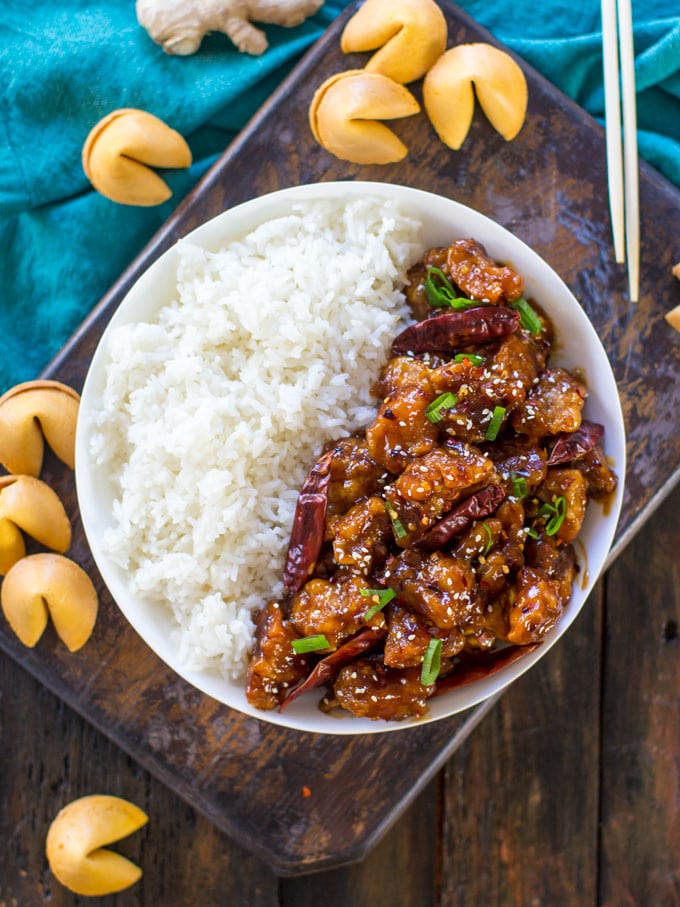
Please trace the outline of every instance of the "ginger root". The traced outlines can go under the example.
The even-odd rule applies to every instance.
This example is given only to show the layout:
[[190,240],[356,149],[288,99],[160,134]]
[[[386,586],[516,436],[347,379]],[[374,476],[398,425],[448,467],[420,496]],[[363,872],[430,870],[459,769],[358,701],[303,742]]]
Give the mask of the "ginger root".
[[147,31],[152,39],[167,53],[173,55],[191,55],[199,49],[203,37],[210,32],[217,31],[225,33],[240,51],[253,55],[261,55],[269,46],[264,32],[251,24],[251,20],[262,23],[291,27],[299,25],[322,6],[324,0],[137,0],[136,7],[138,21]]

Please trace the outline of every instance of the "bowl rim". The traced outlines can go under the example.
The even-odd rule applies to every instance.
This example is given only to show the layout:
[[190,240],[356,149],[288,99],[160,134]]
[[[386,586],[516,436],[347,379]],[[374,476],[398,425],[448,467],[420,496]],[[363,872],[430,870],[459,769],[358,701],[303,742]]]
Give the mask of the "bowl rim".
[[[626,465],[625,427],[617,387],[608,357],[592,323],[570,289],[552,267],[510,230],[485,215],[454,200],[426,190],[383,182],[341,180],[292,186],[253,198],[218,214],[193,229],[163,253],[137,278],[112,316],[97,345],[84,382],[76,434],[75,483],[82,524],[95,563],[117,607],[134,630],[167,666],[199,691],[252,718],[305,732],[350,735],[406,730],[456,715],[498,695],[527,671],[561,638],[580,612],[605,565],[621,511]],[[320,691],[310,693],[285,710],[261,711],[223,691],[236,692],[235,684],[211,671],[193,671],[180,663],[176,646],[169,641],[173,633],[150,626],[160,616],[158,608],[130,594],[122,570],[112,563],[102,548],[101,476],[88,458],[89,419],[101,385],[108,340],[113,330],[124,323],[143,320],[145,312],[157,311],[170,300],[160,296],[171,293],[179,247],[186,242],[211,250],[245,235],[262,222],[276,218],[296,203],[316,200],[367,197],[395,200],[399,209],[426,219],[423,229],[424,247],[446,244],[467,235],[485,244],[492,258],[516,265],[528,288],[537,284],[550,295],[535,299],[554,320],[563,321],[585,334],[588,365],[597,366],[598,387],[590,389],[586,408],[594,396],[597,413],[607,415],[605,445],[619,478],[618,487],[601,518],[594,517],[595,500],[589,506],[586,521],[589,533],[597,542],[593,550],[582,545],[577,555],[585,571],[582,585],[574,584],[573,595],[560,620],[538,648],[492,675],[429,700],[427,713],[419,718],[395,722],[321,713],[316,706]],[[429,243],[428,234],[439,234],[448,228],[450,238]],[[157,300],[147,293],[160,286]],[[561,329],[556,329],[558,343],[562,344]],[[304,717],[313,709],[315,721]]]

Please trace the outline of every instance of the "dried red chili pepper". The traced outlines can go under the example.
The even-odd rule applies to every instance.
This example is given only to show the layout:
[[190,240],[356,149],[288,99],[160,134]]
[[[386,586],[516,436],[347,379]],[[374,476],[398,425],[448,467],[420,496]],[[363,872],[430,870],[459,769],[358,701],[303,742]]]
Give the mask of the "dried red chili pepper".
[[505,497],[505,492],[501,486],[489,484],[467,498],[455,507],[419,540],[415,543],[413,547],[428,551],[441,550],[456,536],[467,529],[476,520],[482,519],[494,513]]
[[591,451],[600,444],[604,435],[604,426],[600,424],[583,420],[579,429],[572,433],[560,435],[551,452],[547,462],[547,466],[553,466],[581,458]]
[[280,706],[280,710],[302,694],[327,683],[336,677],[341,668],[355,660],[358,655],[368,650],[385,637],[387,631],[385,627],[379,627],[367,626],[346,642],[334,652],[319,661],[308,677],[287,696]]
[[437,680],[434,696],[438,695],[487,677],[491,676],[503,668],[513,663],[536,649],[541,643],[535,643],[527,646],[512,646],[497,650],[484,656],[485,660],[461,665],[460,669],[442,678]]
[[498,306],[479,306],[471,309],[450,312],[410,325],[395,338],[392,347],[392,355],[402,355],[409,352],[416,354],[431,352],[449,352],[453,349],[473,343],[484,343],[516,331],[520,323],[520,316],[518,312],[506,307]]
[[284,587],[289,596],[297,592],[312,573],[323,543],[328,493],[331,475],[330,469],[334,451],[330,449],[321,455],[309,472],[303,484],[297,501],[283,575]]

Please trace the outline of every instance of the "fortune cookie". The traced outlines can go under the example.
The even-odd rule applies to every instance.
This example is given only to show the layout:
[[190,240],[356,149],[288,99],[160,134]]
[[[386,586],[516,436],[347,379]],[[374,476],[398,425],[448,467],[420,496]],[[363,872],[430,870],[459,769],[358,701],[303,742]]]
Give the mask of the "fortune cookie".
[[365,69],[369,72],[379,73],[403,84],[416,80],[425,74],[445,50],[447,38],[447,23],[442,11],[434,0],[367,0],[346,24],[341,37],[341,49],[346,53],[370,51],[379,48],[366,65]]
[[58,813],[49,828],[46,840],[46,854],[51,871],[60,883],[77,894],[88,896],[100,896],[121,891],[136,883],[142,875],[141,869],[129,860],[105,847],[134,833],[148,821],[148,816],[135,805],[121,798],[99,794],[84,797],[71,802]]
[[192,162],[191,152],[184,138],[157,117],[143,110],[121,109],[112,112],[97,123],[89,133],[82,151],[82,164],[86,175],[96,190],[111,200],[122,204],[140,206],[154,206],[164,202],[173,195],[167,184],[151,168],[187,168]]
[[338,158],[359,164],[385,164],[400,161],[407,153],[407,148],[394,132],[379,121],[406,117],[418,113],[420,108],[415,98],[404,86],[383,75],[362,70],[350,70],[332,76],[323,83],[314,95],[309,112],[310,128],[319,143]]
[[71,524],[62,503],[57,494],[44,482],[31,476],[0,476],[0,575],[4,574],[26,553],[21,531],[47,547],[61,553],[67,551],[71,543]]
[[55,381],[40,380],[16,385],[0,397],[0,462],[10,473],[38,476],[42,466],[45,442],[68,467],[74,468],[75,434],[80,397],[77,392],[66,385]]
[[508,54],[489,44],[477,43],[455,46],[442,55],[426,75],[423,85],[423,100],[426,111],[441,140],[452,149],[460,149],[473,120],[475,91],[482,109],[492,126],[508,141],[516,136],[524,123],[528,99],[527,83],[521,68]]
[[23,558],[15,563],[7,573],[0,588],[0,599],[3,612],[12,629],[23,644],[32,648],[41,637],[50,617],[59,637],[72,653],[83,646],[92,633],[96,620],[98,605],[97,593],[89,577],[79,565],[62,555],[49,553],[38,553]]

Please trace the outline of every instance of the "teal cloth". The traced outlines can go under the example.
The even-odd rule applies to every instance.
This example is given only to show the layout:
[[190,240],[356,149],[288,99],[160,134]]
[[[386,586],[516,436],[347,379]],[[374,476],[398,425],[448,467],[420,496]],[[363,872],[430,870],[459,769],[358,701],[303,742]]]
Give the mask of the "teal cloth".
[[[328,0],[317,14],[295,29],[266,28],[271,47],[261,58],[239,54],[223,34],[207,36],[197,54],[187,58],[167,57],[137,24],[133,0],[35,0],[0,0],[0,83],[3,87],[0,124],[0,337],[0,392],[17,382],[35,377],[211,164],[299,58],[345,6],[347,0]],[[544,0],[539,6],[502,0],[462,0],[461,7],[595,116],[603,117],[599,4],[594,0]],[[195,162],[188,170],[169,174],[174,197],[163,205],[148,209],[117,205],[94,192],[82,172],[79,153],[90,127],[109,111],[131,106],[154,112],[189,139]],[[641,0],[633,5],[641,155],[680,186],[680,11],[676,0]]]

